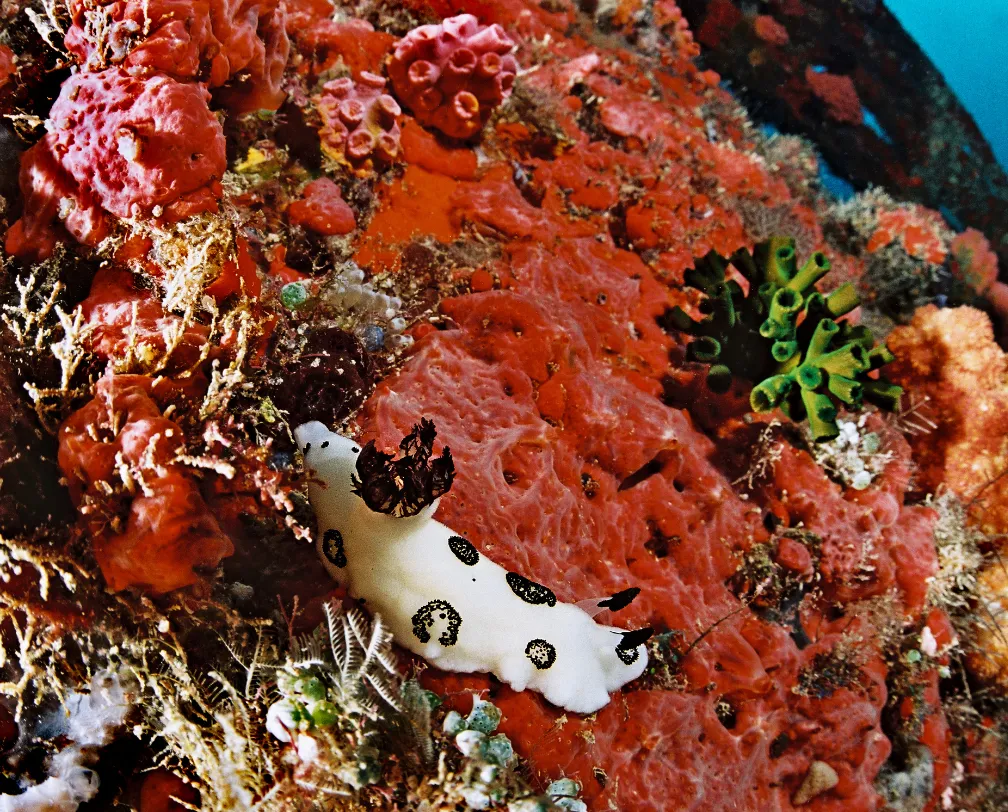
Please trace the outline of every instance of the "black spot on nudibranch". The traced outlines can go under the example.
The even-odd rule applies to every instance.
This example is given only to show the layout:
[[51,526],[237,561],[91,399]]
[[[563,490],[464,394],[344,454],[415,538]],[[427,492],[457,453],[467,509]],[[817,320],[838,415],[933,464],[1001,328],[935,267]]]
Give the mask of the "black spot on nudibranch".
[[618,645],[615,650],[618,658],[626,665],[631,665],[639,658],[639,650],[635,647],[631,648]]
[[303,454],[306,455],[310,452],[311,448],[311,443],[306,443],[304,447]]
[[629,665],[633,664],[639,658],[639,646],[646,642],[653,634],[653,630],[650,626],[641,629],[622,633],[622,638],[615,650],[618,657],[624,664]]
[[526,655],[537,669],[542,670],[550,668],[556,662],[556,650],[554,646],[545,640],[537,638],[530,641],[527,645],[525,651]]
[[598,607],[605,608],[615,612],[628,606],[639,594],[641,590],[639,587],[632,587],[613,594],[608,598],[599,602]]
[[448,545],[451,551],[460,561],[468,566],[473,566],[479,561],[479,554],[475,547],[466,539],[457,535],[451,535],[448,540]]
[[326,449],[330,444],[331,443],[327,440],[321,443],[321,448]]
[[535,605],[546,604],[552,607],[556,605],[557,600],[555,595],[551,590],[516,573],[508,572],[506,576],[506,580],[513,593],[527,603]]
[[344,547],[344,542],[341,534],[338,530],[330,529],[324,533],[322,541],[322,550],[323,554],[328,561],[338,568],[343,568],[348,564]]
[[429,629],[434,623],[434,616],[437,612],[441,619],[447,619],[447,629],[439,636],[438,641],[441,645],[448,647],[456,644],[462,619],[458,612],[445,600],[433,600],[425,605],[412,616],[413,632],[422,644],[429,642],[431,638]]

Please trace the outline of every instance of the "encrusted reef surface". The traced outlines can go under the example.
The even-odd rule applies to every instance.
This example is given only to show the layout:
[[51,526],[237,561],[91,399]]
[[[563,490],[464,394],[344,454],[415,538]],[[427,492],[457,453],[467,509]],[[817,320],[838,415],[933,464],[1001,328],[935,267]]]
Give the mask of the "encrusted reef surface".
[[[821,187],[817,146],[795,135],[765,135],[708,64],[748,25],[775,49],[820,19],[812,3],[786,2],[750,19],[727,0],[682,9],[670,0],[575,5],[567,0],[332,4],[327,0],[285,0],[235,7],[216,1],[0,4],[0,178],[1,203],[0,533],[1,804],[50,803],[50,808],[208,809],[811,810],[1005,809],[1008,720],[1007,589],[1000,538],[1008,529],[1007,357],[995,339],[1008,307],[1008,286],[998,280],[999,228],[992,219],[957,234],[937,205],[967,220],[982,180],[931,188],[931,166],[903,174],[904,157],[864,168],[888,184],[837,202]],[[592,715],[572,713],[484,673],[442,673],[396,645],[388,626],[333,581],[315,552],[308,470],[293,429],[314,419],[353,439],[386,474],[366,489],[373,521],[412,522],[435,501],[458,569],[485,555],[540,605],[589,604],[602,624],[636,632],[609,652],[630,657],[650,632],[647,669]],[[843,134],[864,130],[859,98],[903,133],[838,65],[803,52],[803,93],[795,109],[829,158]],[[429,580],[388,584],[425,607],[419,638],[444,607]],[[350,545],[330,526],[319,545],[331,568],[343,569]],[[516,656],[552,668],[548,639]],[[850,20],[885,20],[876,4],[850,4]],[[976,141],[974,169],[988,159]]]
[[686,0],[680,5],[704,50],[702,63],[720,72],[745,99],[754,115],[784,131],[799,133],[815,141],[832,168],[859,189],[872,185],[882,186],[902,199],[913,200],[948,213],[961,224],[983,230],[997,250],[1003,267],[1008,260],[1008,178],[973,120],[938,71],[881,0],[775,0],[757,4],[726,0]]

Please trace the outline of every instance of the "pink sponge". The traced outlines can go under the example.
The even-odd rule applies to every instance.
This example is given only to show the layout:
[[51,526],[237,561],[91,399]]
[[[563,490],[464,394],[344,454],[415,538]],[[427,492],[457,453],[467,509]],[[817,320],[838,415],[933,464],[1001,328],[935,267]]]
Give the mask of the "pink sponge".
[[55,135],[49,134],[24,153],[21,159],[19,182],[24,202],[24,214],[7,232],[4,246],[7,253],[28,260],[42,260],[51,254],[60,236],[56,223],[61,220],[63,227],[81,243],[92,246],[96,245],[108,235],[108,218],[89,191],[80,188],[59,164],[52,152],[51,147]]
[[95,71],[114,65],[169,73],[177,78],[195,78],[212,52],[219,49],[219,43],[213,33],[208,0],[152,0],[146,3],[138,0],[74,0],[70,3],[71,23],[65,37],[65,46],[86,70]]
[[346,76],[326,83],[317,104],[323,123],[320,133],[324,150],[330,157],[360,167],[372,163],[388,165],[396,160],[400,151],[400,129],[398,121],[402,111],[396,101],[384,91],[386,82],[383,77],[364,71],[356,82]]
[[248,95],[253,88],[258,101],[274,107],[282,100],[280,85],[289,50],[289,41],[285,30],[286,16],[285,6],[277,0],[242,2],[225,0],[71,0],[71,25],[65,37],[65,45],[86,70],[95,71],[119,65],[133,72],[156,71],[183,80],[199,79],[214,89],[234,79],[236,84],[225,96]]
[[227,165],[224,149],[224,131],[209,107],[210,95],[202,85],[190,83],[183,84],[163,76],[136,78],[116,67],[96,74],[76,74],[65,82],[49,115],[53,155],[80,185],[91,187],[103,209],[122,218],[148,214],[156,205],[163,208],[221,178]]
[[221,125],[208,107],[209,93],[200,83],[182,83],[161,74],[135,78],[119,67],[99,72],[74,74],[65,81],[47,122],[48,133],[22,160],[20,182],[25,201],[24,217],[7,232],[7,250],[23,256],[47,256],[58,236],[51,227],[58,218],[69,233],[85,244],[94,245],[107,234],[108,212],[121,217],[149,215],[177,218],[216,208],[216,183],[226,170],[225,141]]
[[398,43],[388,63],[388,71],[396,95],[424,126],[435,128],[452,137],[466,139],[480,131],[494,108],[509,95],[517,72],[517,62],[510,53],[515,45],[499,25],[481,26],[473,15],[463,14],[444,20],[440,25],[424,25],[412,30]]
[[94,73],[76,73],[65,82],[50,114],[51,149],[64,170],[82,187],[89,188],[104,209],[123,218],[148,213],[156,206],[165,208],[199,191],[221,177],[226,168],[225,141],[221,125],[208,106],[209,92],[198,83],[181,83],[161,74],[138,78],[116,68]]

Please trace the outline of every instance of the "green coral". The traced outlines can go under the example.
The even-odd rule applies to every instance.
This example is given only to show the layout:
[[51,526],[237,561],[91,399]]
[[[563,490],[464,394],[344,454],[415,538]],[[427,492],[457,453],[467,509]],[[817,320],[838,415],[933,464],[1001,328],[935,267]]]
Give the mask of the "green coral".
[[[838,403],[855,410],[866,400],[888,410],[897,407],[903,389],[882,379],[872,379],[866,374],[893,360],[885,345],[876,346],[870,329],[836,321],[859,305],[857,291],[848,282],[827,295],[819,294],[814,285],[831,270],[828,258],[817,251],[799,269],[793,238],[774,237],[757,245],[752,253],[742,248],[727,259],[711,251],[686,274],[685,283],[706,294],[699,307],[702,318],[696,322],[679,306],[667,312],[664,322],[695,337],[686,350],[688,359],[711,365],[706,379],[713,392],[727,392],[734,377],[754,381],[749,403],[757,413],[779,408],[795,422],[807,418],[814,440],[837,437]],[[749,295],[728,273],[729,263],[748,281]]]

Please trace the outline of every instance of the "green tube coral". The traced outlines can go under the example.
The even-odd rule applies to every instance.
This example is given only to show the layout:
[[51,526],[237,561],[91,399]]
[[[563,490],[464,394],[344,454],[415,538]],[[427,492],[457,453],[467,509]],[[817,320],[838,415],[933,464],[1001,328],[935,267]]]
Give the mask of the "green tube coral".
[[[903,389],[882,379],[867,376],[893,359],[885,345],[877,346],[869,329],[836,321],[859,305],[859,297],[849,282],[824,296],[813,286],[831,270],[828,258],[821,252],[816,252],[799,268],[793,239],[774,237],[756,246],[752,253],[742,248],[728,259],[711,252],[686,273],[685,282],[706,294],[699,307],[702,318],[697,322],[679,307],[668,310],[662,319],[663,326],[695,336],[686,351],[689,360],[711,364],[706,381],[713,392],[727,392],[733,378],[743,378],[754,382],[749,403],[757,413],[779,408],[794,421],[807,420],[815,440],[833,439],[838,433],[836,418],[841,406],[859,410],[865,400],[885,409],[897,409]],[[729,271],[729,264],[745,279],[751,292],[748,296]]]

